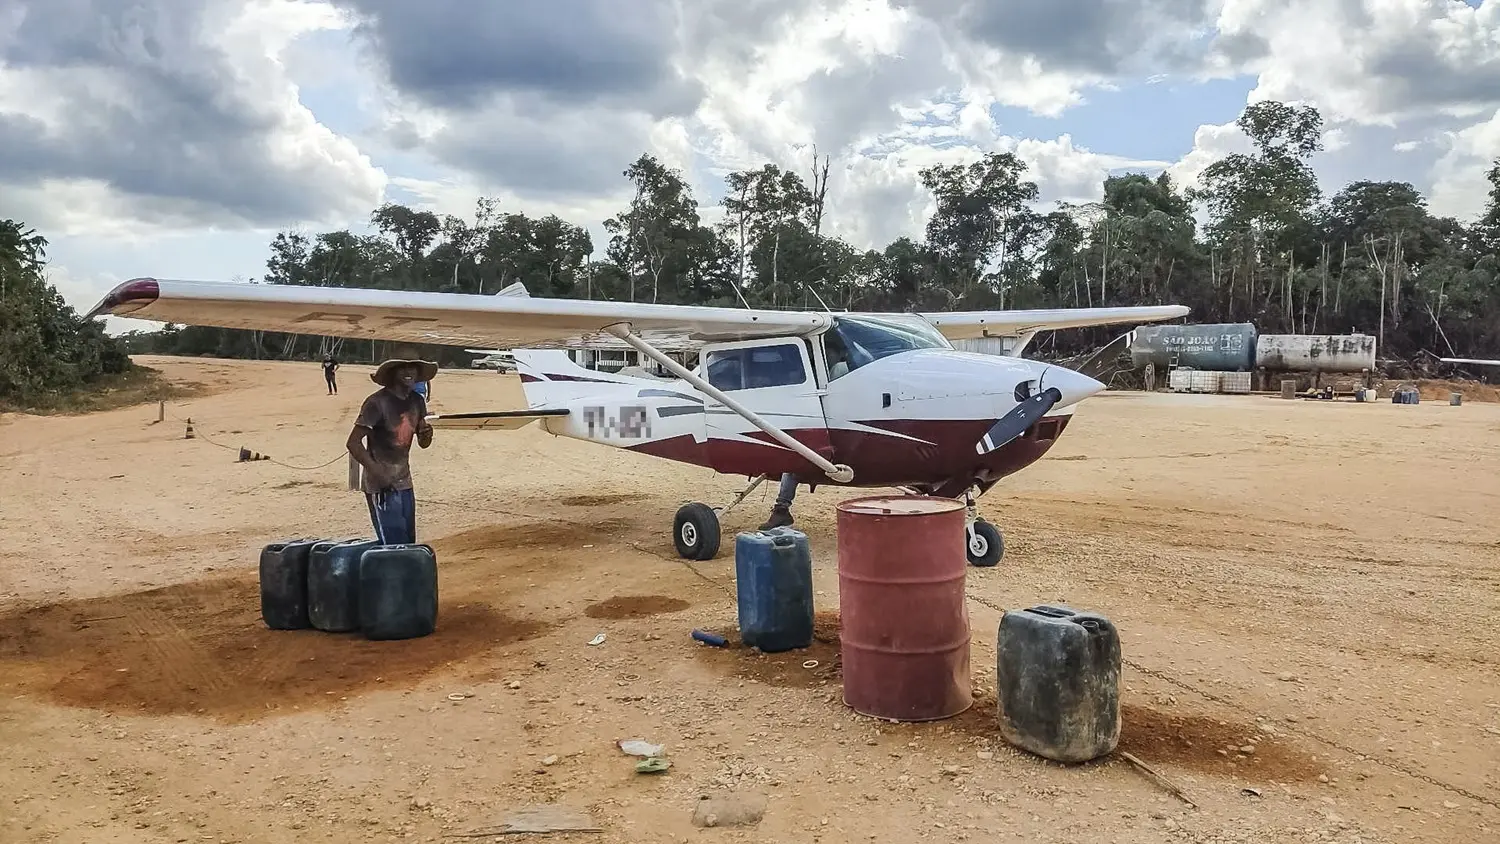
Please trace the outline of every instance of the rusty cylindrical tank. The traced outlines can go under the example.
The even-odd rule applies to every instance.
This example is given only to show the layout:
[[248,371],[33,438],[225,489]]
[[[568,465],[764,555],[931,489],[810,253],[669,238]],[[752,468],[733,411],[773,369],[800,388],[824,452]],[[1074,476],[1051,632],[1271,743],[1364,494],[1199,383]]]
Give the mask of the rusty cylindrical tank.
[[1372,336],[1355,334],[1351,335],[1261,335],[1256,339],[1255,356],[1255,367],[1270,371],[1289,372],[1353,373],[1376,369],[1376,338]]
[[964,505],[952,499],[899,495],[858,498],[838,504],[838,557],[844,702],[860,714],[900,721],[930,721],[954,716],[971,707],[970,630],[965,594],[966,570]]

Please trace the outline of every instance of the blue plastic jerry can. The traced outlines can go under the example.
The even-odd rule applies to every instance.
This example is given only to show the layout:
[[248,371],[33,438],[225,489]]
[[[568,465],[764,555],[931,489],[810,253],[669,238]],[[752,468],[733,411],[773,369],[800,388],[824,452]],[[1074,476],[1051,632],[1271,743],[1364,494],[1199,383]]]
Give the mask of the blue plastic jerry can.
[[762,532],[745,532],[737,535],[735,549],[739,625],[742,643],[765,652],[778,652],[807,647],[812,643],[814,620],[814,603],[810,546],[805,534],[790,528],[776,528]]

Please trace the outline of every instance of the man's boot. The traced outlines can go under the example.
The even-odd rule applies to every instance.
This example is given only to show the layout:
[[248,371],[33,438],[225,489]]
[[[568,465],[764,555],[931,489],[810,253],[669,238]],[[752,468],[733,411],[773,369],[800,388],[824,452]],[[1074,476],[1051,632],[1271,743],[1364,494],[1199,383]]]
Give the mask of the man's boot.
[[760,526],[759,530],[764,531],[779,527],[791,526],[794,522],[789,505],[779,503],[774,505],[768,520]]

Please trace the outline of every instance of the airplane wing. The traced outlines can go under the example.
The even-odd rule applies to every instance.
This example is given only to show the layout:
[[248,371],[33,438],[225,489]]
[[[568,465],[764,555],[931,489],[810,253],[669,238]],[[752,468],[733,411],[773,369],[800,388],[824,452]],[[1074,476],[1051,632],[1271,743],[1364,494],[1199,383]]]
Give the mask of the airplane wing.
[[1441,362],[1456,364],[1463,364],[1500,367],[1500,360],[1473,359],[1459,358],[1441,358]]
[[[491,295],[174,280],[139,278],[118,285],[89,314],[89,318],[103,314],[173,323],[432,344],[500,348],[628,348],[604,328],[626,322],[638,336],[665,352],[693,348],[704,342],[809,334],[826,327],[836,315],[829,313],[610,302],[529,297],[517,284]],[[1186,306],[1166,306],[961,312],[921,314],[950,339],[1019,335],[1040,330],[1165,320],[1188,314]]]
[[994,336],[1016,336],[1037,331],[1125,323],[1141,323],[1154,322],[1186,316],[1191,309],[1177,305],[1153,306],[958,312],[920,314],[936,326],[941,333],[951,341]]
[[629,322],[636,334],[664,351],[703,342],[806,334],[828,325],[831,317],[820,313],[534,298],[520,294],[486,295],[153,279],[141,278],[118,285],[90,312],[89,317],[105,314],[173,323],[431,344],[504,348],[570,348],[627,347],[603,330],[608,326]]

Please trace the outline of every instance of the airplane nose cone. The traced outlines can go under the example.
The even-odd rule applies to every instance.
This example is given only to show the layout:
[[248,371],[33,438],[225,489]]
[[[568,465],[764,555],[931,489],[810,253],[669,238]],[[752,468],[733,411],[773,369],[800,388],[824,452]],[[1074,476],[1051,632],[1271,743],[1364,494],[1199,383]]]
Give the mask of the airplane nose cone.
[[1062,399],[1056,406],[1065,407],[1074,404],[1106,389],[1106,385],[1093,378],[1078,372],[1058,366],[1047,366],[1042,374],[1041,382],[1042,388],[1057,388],[1062,395]]

